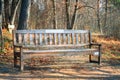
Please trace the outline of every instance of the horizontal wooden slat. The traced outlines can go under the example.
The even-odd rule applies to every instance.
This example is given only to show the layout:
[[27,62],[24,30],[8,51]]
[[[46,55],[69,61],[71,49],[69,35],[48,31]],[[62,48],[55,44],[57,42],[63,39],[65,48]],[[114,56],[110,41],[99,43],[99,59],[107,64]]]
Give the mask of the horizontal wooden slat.
[[70,56],[81,55],[85,55],[90,54],[94,55],[93,51],[94,52],[97,50],[95,49],[80,49],[82,50],[76,49],[66,49],[64,50],[42,50],[34,51],[36,50],[23,51],[23,59],[26,59],[34,57],[43,56]]
[[90,51],[88,52],[92,51],[96,51],[98,49],[61,49],[63,50],[59,49],[55,49],[57,50],[23,50],[23,53],[52,53],[50,52],[54,53],[53,52],[57,53],[58,52],[63,52],[61,53],[65,52],[66,54],[66,52],[70,53],[77,52],[82,52],[87,51],[85,52]]
[[14,33],[88,33],[90,31],[88,30],[70,30],[56,29],[42,29],[38,30],[15,30]]
[[[15,35],[20,34],[22,34],[24,37],[24,34],[30,35],[29,37],[25,37],[25,43],[28,47],[29,45],[31,46],[35,46],[35,44],[40,45],[38,46],[49,45],[49,43],[52,45],[61,45],[59,46],[66,44],[66,45],[70,44],[74,45],[75,43],[80,44],[84,44],[79,42],[81,41],[78,39],[81,39],[82,42],[84,38],[83,36],[78,36],[78,35],[85,34],[89,34],[89,30],[73,30],[59,29],[41,29],[39,30],[17,30],[13,31]],[[40,34],[39,37],[39,39],[36,38],[36,34],[37,35]],[[17,45],[18,41],[17,43],[16,39],[14,39],[14,43],[16,43]],[[52,35],[55,37],[51,37],[51,33]],[[22,40],[21,43],[24,43]],[[86,41],[85,44],[88,44]],[[43,37],[42,35],[43,33]],[[88,39],[87,41],[89,41]],[[77,37],[76,35],[77,34]],[[89,39],[89,36],[88,37]],[[31,44],[28,44],[29,43]]]
[[71,46],[76,47],[87,46],[91,44],[87,43],[85,44],[66,44],[62,45],[64,44],[59,45],[61,44],[57,45],[23,45],[23,49],[25,46],[25,48],[29,47],[27,48],[38,47],[73,47]]

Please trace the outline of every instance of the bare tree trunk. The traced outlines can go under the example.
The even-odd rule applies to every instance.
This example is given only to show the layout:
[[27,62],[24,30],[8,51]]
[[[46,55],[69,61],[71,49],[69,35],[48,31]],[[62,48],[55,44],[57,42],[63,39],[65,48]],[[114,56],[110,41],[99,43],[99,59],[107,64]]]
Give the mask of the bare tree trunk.
[[67,24],[67,29],[71,29],[70,21],[69,10],[69,0],[65,0],[66,8],[66,12]]
[[100,0],[97,0],[97,19],[99,31],[101,32],[101,35],[103,33],[101,28],[100,21],[100,7],[99,3],[100,5]]
[[55,10],[56,6],[55,2],[56,1],[52,0],[53,4],[53,28],[56,29],[56,8]]
[[1,52],[3,49],[3,42],[5,41],[3,41],[2,28],[2,0],[0,0],[0,34],[1,38],[0,36],[1,48]]
[[28,24],[30,12],[31,2],[31,0],[22,0],[21,7],[20,15],[19,18],[19,22],[17,30],[18,29],[19,30],[28,29]]
[[106,32],[106,35],[107,33],[106,29],[107,31],[107,25],[106,27],[107,21],[107,8],[108,0],[105,0],[105,12],[104,25],[104,30],[105,28],[104,32]]
[[11,13],[10,20],[10,24],[13,25],[15,20],[16,13],[21,0],[12,0]]
[[16,13],[21,0],[12,0],[11,4],[12,2],[11,7],[11,13],[9,22],[8,27],[9,32],[12,34],[12,30],[15,28],[14,21],[15,23]]
[[78,8],[77,3],[78,5],[78,0],[76,0],[76,1],[73,14],[71,19],[70,20],[69,9],[69,5],[70,1],[69,0],[65,0],[66,6],[66,12],[67,24],[67,29],[73,29],[75,21],[77,10],[77,6]]
[[4,15],[5,21],[5,25],[4,23],[5,28],[9,29],[8,28],[8,26],[10,15],[10,10],[9,12],[10,8],[9,1],[11,0],[5,0],[4,3],[4,9],[5,17]]
[[76,16],[77,10],[77,6],[78,0],[76,0],[76,2],[75,6],[74,11],[71,22],[71,28],[69,29],[73,29]]

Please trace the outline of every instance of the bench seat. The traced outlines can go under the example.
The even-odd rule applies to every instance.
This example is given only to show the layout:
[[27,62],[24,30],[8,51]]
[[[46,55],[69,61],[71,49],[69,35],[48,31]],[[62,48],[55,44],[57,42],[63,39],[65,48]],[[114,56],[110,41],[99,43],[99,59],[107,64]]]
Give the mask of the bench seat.
[[[85,52],[89,51],[87,52],[94,51],[98,51],[95,49],[61,49],[63,50],[60,49],[58,50],[24,50],[23,53],[53,53],[53,52],[57,53],[60,52],[58,53],[69,52],[67,53],[74,52]],[[94,53],[89,53],[92,54]]]

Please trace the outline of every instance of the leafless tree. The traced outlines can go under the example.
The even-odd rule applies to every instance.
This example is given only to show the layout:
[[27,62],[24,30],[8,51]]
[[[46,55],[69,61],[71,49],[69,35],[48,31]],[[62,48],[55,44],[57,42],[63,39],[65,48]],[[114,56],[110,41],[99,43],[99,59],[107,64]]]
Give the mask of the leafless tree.
[[1,38],[0,36],[1,48],[1,52],[3,48],[3,41],[2,28],[2,0],[0,0],[0,34]]
[[20,13],[19,22],[17,29],[19,30],[24,29],[28,29],[28,25],[30,13],[31,1],[32,0],[22,0]]

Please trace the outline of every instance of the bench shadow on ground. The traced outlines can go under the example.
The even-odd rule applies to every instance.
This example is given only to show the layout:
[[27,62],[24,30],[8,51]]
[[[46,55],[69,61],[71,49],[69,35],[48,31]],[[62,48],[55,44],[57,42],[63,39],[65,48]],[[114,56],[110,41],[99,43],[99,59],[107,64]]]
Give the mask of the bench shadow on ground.
[[[96,79],[109,80],[107,79],[112,80],[116,80],[120,79],[120,74],[118,74],[114,75],[114,71],[112,74],[112,72],[108,70],[100,69],[103,67],[110,66],[114,68],[114,70],[120,68],[120,61],[118,58],[117,61],[118,62],[114,62],[115,60],[114,59],[112,63],[111,61],[103,61],[103,64],[101,66],[97,66],[93,64],[91,66],[91,63],[87,63],[87,65],[81,64],[79,64],[79,67],[75,67],[76,66],[69,68],[70,67],[62,68],[50,68],[48,67],[44,68],[38,67],[40,68],[32,67],[26,67],[24,72],[21,72],[17,69],[13,67],[13,64],[6,64],[0,63],[0,79],[5,79],[9,80],[9,79],[11,80],[16,79],[14,80],[21,79],[32,79],[30,78],[35,79],[44,79],[42,80],[47,79],[47,80],[51,79],[54,80],[58,79],[57,80],[61,79],[63,80],[70,79],[68,80],[73,79],[73,80],[76,79],[76,80],[83,79]],[[76,65],[78,66],[78,64]]]

